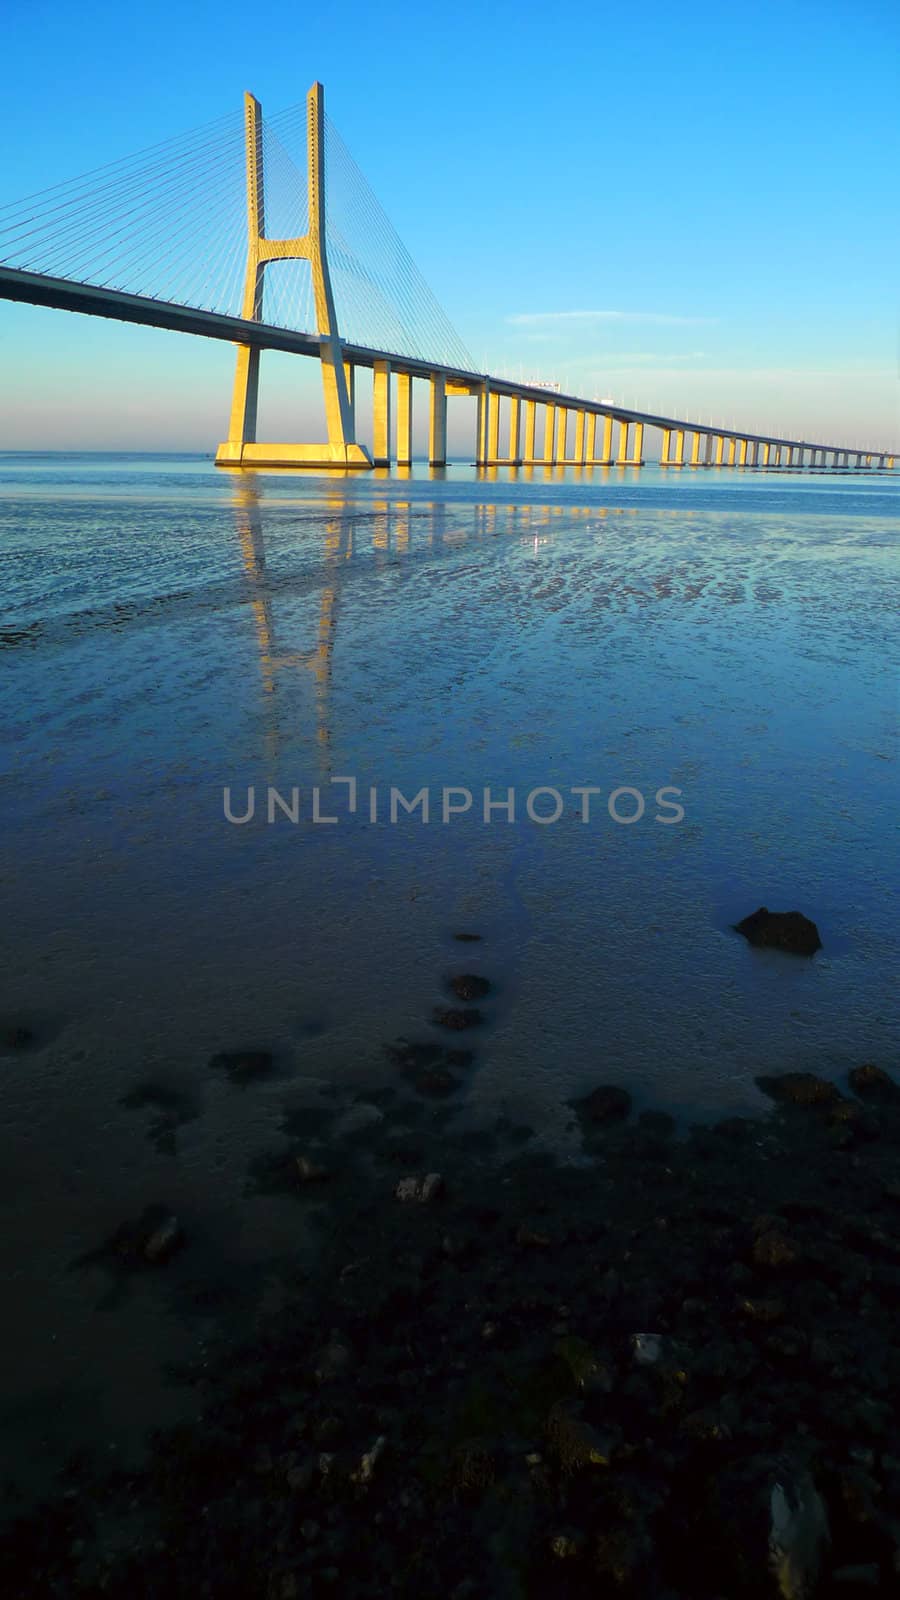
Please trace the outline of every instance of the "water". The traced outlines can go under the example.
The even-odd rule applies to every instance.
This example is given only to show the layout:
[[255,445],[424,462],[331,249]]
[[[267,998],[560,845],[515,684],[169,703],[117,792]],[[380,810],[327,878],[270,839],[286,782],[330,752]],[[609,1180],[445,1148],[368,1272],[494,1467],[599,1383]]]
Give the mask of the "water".
[[[0,544],[4,573],[0,660],[0,797],[5,915],[0,923],[0,1021],[33,1029],[35,1048],[1,1055],[4,1341],[0,1401],[9,1456],[38,1475],[86,1430],[122,1450],[185,1403],[161,1381],[162,1366],[206,1336],[204,1312],[150,1278],[111,1302],[102,1272],[71,1272],[70,1262],[159,1197],[190,1220],[196,1255],[263,1294],[273,1260],[297,1247],[296,1209],[244,1191],[247,1162],[278,1141],[284,1107],[386,1081],[385,1042],[424,1037],[453,968],[482,969],[495,985],[457,1116],[475,1125],[506,1114],[566,1156],[576,1150],[568,1099],[599,1081],[627,1083],[637,1103],[700,1119],[760,1109],[756,1073],[797,1067],[839,1078],[858,1061],[896,1062],[899,1031],[890,996],[897,969],[896,594],[897,482],[883,475],[526,471],[312,477],[218,473],[206,458],[52,455],[0,457]],[[818,923],[825,947],[812,962],[752,951],[730,926],[757,905],[802,910]],[[198,1113],[179,1130],[175,1153],[147,1140],[148,1117],[119,1103],[139,1078],[180,1085]],[[208,1070],[213,1053],[246,1046],[275,1052],[276,1076],[243,1094]],[[300,791],[301,821],[265,820],[267,787]],[[537,788],[559,790],[563,814],[551,825],[529,820],[525,800]],[[427,787],[433,814],[386,820],[391,785],[410,798]],[[647,809],[633,825],[614,822],[606,798],[618,788],[638,791]],[[483,790],[516,796],[517,821],[482,821]],[[440,822],[444,786],[470,790],[472,810]],[[658,789],[680,790],[682,822],[656,822]],[[224,786],[239,813],[254,785],[257,815],[243,827],[225,821]],[[313,786],[336,824],[311,820]],[[587,823],[574,787],[596,785]],[[345,777],[358,780],[358,810],[348,812]],[[482,945],[455,945],[458,930],[482,933]]]

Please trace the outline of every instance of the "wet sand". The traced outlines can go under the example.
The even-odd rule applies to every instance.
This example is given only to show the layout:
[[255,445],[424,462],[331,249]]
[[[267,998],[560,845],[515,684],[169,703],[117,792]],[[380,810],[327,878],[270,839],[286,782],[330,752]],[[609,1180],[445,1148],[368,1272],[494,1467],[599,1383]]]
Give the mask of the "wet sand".
[[[144,1468],[113,1474],[89,1452],[69,1463],[48,1505],[4,1529],[0,1575],[8,1596],[207,1596],[270,1600],[329,1594],[474,1597],[619,1594],[655,1600],[709,1600],[768,1595],[893,1595],[900,1580],[900,1355],[894,1331],[900,1287],[900,1089],[885,1072],[865,1066],[840,1088],[808,1074],[771,1073],[763,1085],[774,1106],[766,1119],[729,1119],[679,1137],[665,1114],[635,1114],[622,1088],[600,1085],[575,1107],[583,1148],[577,1163],[530,1152],[535,1130],[503,1123],[479,1139],[457,1133],[432,1080],[442,1065],[400,1045],[387,1058],[382,1088],[335,1097],[330,1115],[295,1116],[251,1180],[259,1190],[287,1195],[317,1245],[282,1273],[280,1304],[261,1310],[243,1338],[229,1331],[229,1281],[206,1285],[222,1310],[219,1335],[178,1376],[196,1407],[192,1419],[156,1435]],[[147,1260],[148,1219],[137,1219],[101,1252],[110,1281],[188,1279],[198,1218],[182,1217],[169,1253]]]

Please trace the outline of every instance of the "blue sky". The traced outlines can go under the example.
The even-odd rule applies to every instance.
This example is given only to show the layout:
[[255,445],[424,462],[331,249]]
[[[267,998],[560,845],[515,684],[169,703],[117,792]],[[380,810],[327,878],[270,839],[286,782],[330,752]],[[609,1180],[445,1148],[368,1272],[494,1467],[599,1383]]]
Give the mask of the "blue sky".
[[[752,9],[700,3],[686,9],[651,0],[640,9],[460,3],[442,8],[409,4],[241,7],[228,1],[124,6],[96,0],[86,10],[40,0],[8,0],[5,29],[9,74],[0,116],[4,151],[1,204],[239,109],[247,87],[273,112],[301,100],[314,77],[325,82],[329,113],[469,349],[486,368],[560,380],[570,390],[754,429],[890,446],[898,444],[898,225],[900,12],[893,0],[763,0]],[[0,447],[214,448],[226,426],[233,357],[229,346],[0,302]],[[281,357],[266,362],[263,437],[302,437],[318,407],[313,364]]]

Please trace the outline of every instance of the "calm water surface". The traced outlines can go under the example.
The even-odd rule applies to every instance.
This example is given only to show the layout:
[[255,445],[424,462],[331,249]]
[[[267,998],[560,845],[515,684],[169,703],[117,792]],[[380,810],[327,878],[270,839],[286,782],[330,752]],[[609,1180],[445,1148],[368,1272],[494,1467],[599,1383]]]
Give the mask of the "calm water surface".
[[[637,1102],[699,1119],[761,1108],[755,1074],[790,1067],[840,1076],[861,1060],[897,1063],[898,1027],[891,996],[897,969],[897,483],[886,475],[524,471],[313,477],[217,473],[206,458],[0,456],[0,552],[4,572],[0,656],[0,809],[5,913],[0,923],[0,1021],[34,1029],[34,1049],[2,1055],[1,1261],[6,1285],[0,1411],[17,1465],[55,1460],[81,1428],[125,1449],[133,1432],[184,1404],[160,1383],[161,1362],[192,1348],[204,1327],[149,1279],[110,1304],[101,1275],[71,1273],[69,1263],[160,1196],[189,1219],[207,1254],[265,1287],[266,1262],[296,1243],[297,1209],[243,1192],[248,1160],[278,1142],[284,1108],[386,1081],[385,1042],[426,1037],[449,971],[472,966],[494,983],[458,1118],[477,1124],[510,1116],[563,1154],[576,1150],[567,1100],[598,1081],[627,1083]],[[825,948],[811,962],[751,951],[730,925],[757,905],[802,910],[818,922]],[[198,1105],[172,1152],[147,1141],[147,1117],[118,1103],[138,1078],[181,1084]],[[212,1054],[241,1046],[272,1050],[277,1074],[243,1094],[208,1071]],[[433,817],[384,820],[392,784],[409,797],[429,788]],[[610,819],[605,799],[620,786],[641,791],[647,811],[627,827]],[[545,826],[525,816],[525,797],[539,786],[561,791],[563,814]],[[300,791],[301,822],[265,820],[266,786]],[[518,797],[517,821],[480,819],[484,788]],[[685,819],[672,827],[654,821],[659,787],[679,788]],[[442,787],[470,789],[473,810],[440,824]],[[240,813],[255,786],[257,815],[243,827],[224,820],[223,786]],[[337,824],[311,821],[313,785]],[[585,824],[578,785],[598,788]],[[356,814],[347,808],[347,775],[361,786]],[[454,944],[459,929],[483,934],[482,945]],[[369,818],[368,787],[380,793],[379,820]]]

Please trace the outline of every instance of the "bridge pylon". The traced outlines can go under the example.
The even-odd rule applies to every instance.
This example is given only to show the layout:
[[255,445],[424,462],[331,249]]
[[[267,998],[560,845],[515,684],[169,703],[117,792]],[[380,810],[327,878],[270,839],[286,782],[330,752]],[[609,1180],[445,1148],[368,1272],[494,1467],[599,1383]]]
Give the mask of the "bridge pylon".
[[355,441],[354,397],[345,366],[328,264],[325,221],[324,88],[316,81],[307,95],[308,233],[279,241],[266,237],[262,113],[260,102],[250,93],[245,93],[245,136],[248,246],[242,314],[245,321],[263,321],[263,269],[273,260],[305,259],[310,263],[322,372],[328,440],[325,444],[257,442],[260,347],[241,344],[238,348],[228,439],[218,446],[215,464],[226,466],[371,467],[370,453]]

